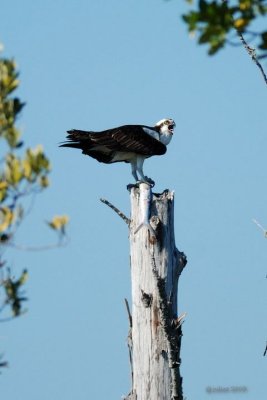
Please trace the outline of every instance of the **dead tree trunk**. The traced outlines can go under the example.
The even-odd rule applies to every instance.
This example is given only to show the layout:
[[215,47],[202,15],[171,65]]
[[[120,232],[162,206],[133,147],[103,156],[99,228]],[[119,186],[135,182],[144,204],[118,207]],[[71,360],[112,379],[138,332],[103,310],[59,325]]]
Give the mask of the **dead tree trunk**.
[[129,346],[132,369],[132,389],[126,400],[183,400],[182,385],[182,379],[180,373],[180,352],[182,331],[181,326],[183,316],[178,317],[177,310],[177,299],[178,279],[186,263],[186,258],[184,254],[178,251],[175,245],[174,230],[174,193],[167,190],[160,194],[153,194],[150,206],[150,224],[153,230],[145,226],[135,232],[141,222],[140,211],[143,207],[140,203],[140,197],[142,190],[150,188],[145,184],[131,188],[131,210],[130,243],[132,293],[132,307],[131,328],[129,336]]

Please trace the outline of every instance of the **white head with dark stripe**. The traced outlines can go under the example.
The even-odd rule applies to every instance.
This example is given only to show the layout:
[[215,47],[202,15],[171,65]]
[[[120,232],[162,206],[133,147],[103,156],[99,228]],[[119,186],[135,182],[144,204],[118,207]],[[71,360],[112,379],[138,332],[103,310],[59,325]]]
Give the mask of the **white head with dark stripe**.
[[163,119],[156,123],[155,127],[159,133],[160,135],[160,140],[163,144],[168,145],[170,142],[172,138],[173,132],[174,134],[174,129],[176,125],[173,119]]

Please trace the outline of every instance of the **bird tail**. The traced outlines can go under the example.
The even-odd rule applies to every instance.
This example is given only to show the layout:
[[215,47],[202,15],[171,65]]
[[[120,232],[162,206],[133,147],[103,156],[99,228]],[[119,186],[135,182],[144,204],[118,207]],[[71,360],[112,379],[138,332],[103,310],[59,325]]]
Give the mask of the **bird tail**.
[[89,147],[91,142],[90,137],[90,132],[86,131],[78,130],[73,129],[66,132],[68,133],[67,137],[67,141],[60,144],[59,147],[66,147],[82,149],[84,148],[85,141],[88,148]]
[[84,140],[88,140],[90,137],[90,133],[92,133],[88,131],[78,130],[73,129],[66,132],[68,133],[67,138],[69,140],[75,141]]
[[66,142],[59,144],[59,147],[63,147],[76,148],[81,149],[81,143],[77,142],[78,143],[72,142]]

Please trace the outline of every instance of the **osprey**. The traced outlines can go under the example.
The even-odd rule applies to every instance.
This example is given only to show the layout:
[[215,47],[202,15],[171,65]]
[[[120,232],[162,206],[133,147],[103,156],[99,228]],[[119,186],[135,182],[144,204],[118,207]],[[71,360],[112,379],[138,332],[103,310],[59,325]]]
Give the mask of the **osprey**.
[[60,147],[68,147],[81,149],[82,153],[90,156],[100,162],[111,164],[109,163],[122,162],[131,163],[132,174],[137,182],[145,182],[155,184],[152,180],[144,175],[143,170],[143,164],[145,159],[152,156],[165,154],[167,150],[167,146],[171,140],[176,125],[173,119],[162,119],[153,127],[142,125],[126,125],[98,132],[77,130],[68,130],[67,141],[60,145]]

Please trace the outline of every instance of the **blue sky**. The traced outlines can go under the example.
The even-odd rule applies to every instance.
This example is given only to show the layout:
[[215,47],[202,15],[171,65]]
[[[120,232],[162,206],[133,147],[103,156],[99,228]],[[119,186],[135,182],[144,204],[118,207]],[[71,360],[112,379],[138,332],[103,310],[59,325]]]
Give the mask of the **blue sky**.
[[43,222],[56,214],[67,213],[71,219],[69,230],[71,241],[68,247],[40,253],[8,251],[7,256],[14,273],[28,267],[30,276],[27,288],[29,313],[18,319],[1,325],[1,349],[11,365],[0,377],[2,397],[9,400],[54,400],[119,399],[130,390],[128,356],[126,342],[128,323],[123,299],[130,296],[129,251],[127,227],[98,199],[104,196],[129,215],[129,195],[125,187],[132,179],[129,166],[125,164],[106,166],[84,156],[78,151],[58,148],[58,143],[64,139],[66,130],[73,128],[99,130],[127,123],[153,124],[162,118],[173,117],[177,125],[175,135],[166,155],[147,160],[144,172],[156,181],[155,192],[168,188],[176,192],[175,219],[177,247],[188,256],[188,264],[181,277],[179,287],[179,313],[188,312],[183,331],[181,372],[184,379],[184,395],[190,400],[219,397],[206,392],[207,386],[247,386],[248,392],[227,395],[235,399],[262,399],[267,395],[266,360],[262,355],[266,339],[266,280],[267,242],[251,218],[255,218],[267,227],[266,155],[267,141],[266,114],[266,87],[258,70],[242,48],[230,48],[211,58],[189,37],[179,15],[188,5],[177,1],[146,0],[146,2],[129,0],[14,1],[2,3],[0,38],[5,47],[5,56],[14,56],[21,72],[21,86],[18,93],[27,104],[18,123],[29,147],[42,142],[52,162],[51,188],[37,199],[34,209],[18,233],[17,243],[36,245],[50,243],[56,239]]

